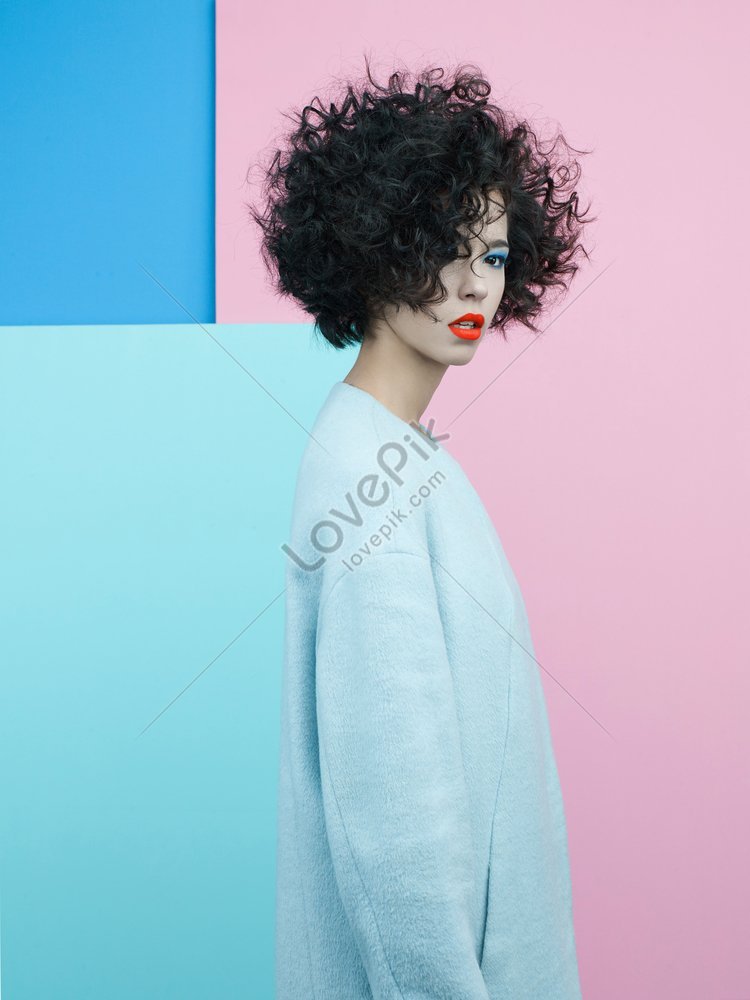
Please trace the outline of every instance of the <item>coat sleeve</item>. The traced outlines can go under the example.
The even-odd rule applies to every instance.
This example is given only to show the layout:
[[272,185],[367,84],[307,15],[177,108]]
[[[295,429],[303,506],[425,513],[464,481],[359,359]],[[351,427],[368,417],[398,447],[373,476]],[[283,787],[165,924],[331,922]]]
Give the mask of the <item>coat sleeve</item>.
[[375,1000],[490,1000],[476,952],[472,907],[475,899],[472,830],[452,680],[429,556],[390,551],[368,556],[365,562],[337,580],[320,609],[316,651],[316,695],[320,765],[326,826],[339,892],[356,939]]

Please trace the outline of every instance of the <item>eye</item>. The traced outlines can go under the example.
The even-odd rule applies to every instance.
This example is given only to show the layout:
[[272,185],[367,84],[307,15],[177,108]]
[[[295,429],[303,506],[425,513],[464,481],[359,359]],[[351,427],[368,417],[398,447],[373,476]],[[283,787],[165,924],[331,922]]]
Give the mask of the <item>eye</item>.
[[500,262],[491,266],[495,269],[501,269],[505,264],[507,260],[507,255],[497,254],[492,254],[485,258],[485,262],[494,258]]

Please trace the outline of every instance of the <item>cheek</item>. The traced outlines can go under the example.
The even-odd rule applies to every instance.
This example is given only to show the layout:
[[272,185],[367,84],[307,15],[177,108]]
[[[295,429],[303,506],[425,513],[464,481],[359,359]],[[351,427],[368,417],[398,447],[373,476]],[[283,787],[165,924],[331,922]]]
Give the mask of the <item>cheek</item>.
[[439,315],[435,314],[435,319],[427,315],[422,315],[414,318],[411,324],[402,324],[403,338],[412,348],[428,356],[433,352],[440,343],[441,335],[447,332],[447,326],[440,321]]
[[393,313],[390,318],[390,327],[397,338],[404,343],[417,350],[425,350],[434,340],[435,332],[440,326],[439,317],[433,305],[423,307],[433,313],[435,319],[427,312],[413,312],[407,308],[401,308],[397,313]]

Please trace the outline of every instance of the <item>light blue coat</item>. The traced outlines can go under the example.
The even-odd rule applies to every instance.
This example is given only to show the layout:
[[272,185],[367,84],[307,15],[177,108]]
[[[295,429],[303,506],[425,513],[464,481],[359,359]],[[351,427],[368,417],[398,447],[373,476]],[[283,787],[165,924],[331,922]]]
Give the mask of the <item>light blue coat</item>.
[[580,999],[564,811],[545,704],[522,597],[495,530],[473,486],[447,449],[404,421],[365,391],[340,381],[333,386],[315,422],[299,471],[290,535],[286,550],[286,594],[277,845],[276,1000],[575,1000]]

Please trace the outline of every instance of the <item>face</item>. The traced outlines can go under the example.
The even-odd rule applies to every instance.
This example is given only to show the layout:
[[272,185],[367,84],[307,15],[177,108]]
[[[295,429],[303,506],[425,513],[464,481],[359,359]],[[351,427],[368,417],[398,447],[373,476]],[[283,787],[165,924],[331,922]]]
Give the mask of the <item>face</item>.
[[[464,365],[471,361],[485,335],[486,327],[498,309],[505,287],[505,262],[509,253],[507,220],[501,196],[493,193],[483,228],[471,241],[469,254],[462,248],[459,257],[446,265],[439,274],[448,295],[443,301],[425,307],[425,312],[413,312],[405,306],[388,306],[377,325],[386,333],[394,336],[422,355],[444,365]],[[463,316],[480,324],[470,328],[455,325]]]

